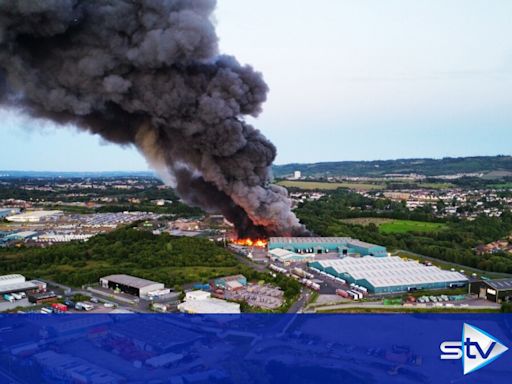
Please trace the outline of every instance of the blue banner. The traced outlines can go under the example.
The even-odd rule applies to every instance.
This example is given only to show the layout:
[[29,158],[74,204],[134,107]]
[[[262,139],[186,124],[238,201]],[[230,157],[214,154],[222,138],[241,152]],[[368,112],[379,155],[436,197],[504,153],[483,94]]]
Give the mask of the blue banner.
[[323,383],[511,383],[512,377],[512,339],[512,315],[371,314],[277,315],[271,314],[215,315],[26,315],[5,315],[0,318],[0,383],[166,383],[177,384],[200,383],[283,383],[306,384]]

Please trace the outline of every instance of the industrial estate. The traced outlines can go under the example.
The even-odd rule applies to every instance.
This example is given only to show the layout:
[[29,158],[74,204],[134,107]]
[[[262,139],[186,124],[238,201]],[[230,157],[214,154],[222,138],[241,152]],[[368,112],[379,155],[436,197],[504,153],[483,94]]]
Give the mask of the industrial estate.
[[[358,190],[291,190],[295,209],[312,230],[325,235],[301,237],[237,238],[232,224],[221,215],[209,214],[183,204],[173,191],[151,176],[123,177],[100,178],[22,178],[4,177],[0,186],[0,267],[4,272],[0,279],[0,311],[27,313],[119,313],[181,312],[185,313],[415,311],[497,311],[512,298],[511,275],[494,272],[492,264],[477,263],[488,270],[456,262],[457,256],[449,261],[419,254],[415,248],[405,249],[416,230],[423,240],[430,233],[448,233],[446,228],[462,224],[439,223],[436,211],[425,211],[424,205],[414,208],[394,200],[406,196],[397,192],[372,195]],[[387,231],[392,230],[391,218],[371,218],[372,214],[406,217],[412,215],[416,220],[401,220],[412,229],[397,226],[397,231],[405,231],[391,242]],[[474,249],[455,251],[485,260],[489,257],[506,257],[494,250],[486,251],[475,242]],[[505,222],[506,213],[501,217],[487,216],[487,220]],[[482,218],[466,219],[474,227]],[[292,179],[303,179],[299,172],[294,172]],[[335,230],[323,229],[327,223]],[[331,216],[340,211],[339,219]]]

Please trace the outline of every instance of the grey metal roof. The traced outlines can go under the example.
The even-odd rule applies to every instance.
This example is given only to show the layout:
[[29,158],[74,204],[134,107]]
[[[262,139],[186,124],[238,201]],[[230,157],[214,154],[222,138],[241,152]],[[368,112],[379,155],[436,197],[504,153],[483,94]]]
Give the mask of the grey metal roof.
[[433,266],[428,267],[414,261],[405,261],[400,258],[395,256],[387,257],[374,257],[369,256],[360,258],[346,257],[342,259],[318,261],[318,264],[324,269],[331,267],[338,273],[345,273],[350,275],[356,280],[366,279],[374,288],[380,287],[399,286],[432,283],[443,283],[468,281],[465,276],[457,272],[445,271]]
[[501,290],[512,290],[512,278],[503,278],[505,279],[487,280],[484,282],[496,290],[500,291]]
[[158,282],[157,282],[136,277],[128,275],[121,274],[117,275],[112,275],[106,276],[100,279],[111,281],[111,282],[128,286],[136,288],[143,288],[151,285],[158,284],[163,284]]
[[16,292],[26,290],[34,289],[38,288],[36,285],[30,282],[20,282],[22,283],[5,284],[0,286],[0,293],[12,292]]
[[381,246],[365,242],[347,237],[269,237],[269,243],[292,244],[316,243],[325,244],[337,244],[344,245],[348,244],[370,248],[373,247],[381,247]]

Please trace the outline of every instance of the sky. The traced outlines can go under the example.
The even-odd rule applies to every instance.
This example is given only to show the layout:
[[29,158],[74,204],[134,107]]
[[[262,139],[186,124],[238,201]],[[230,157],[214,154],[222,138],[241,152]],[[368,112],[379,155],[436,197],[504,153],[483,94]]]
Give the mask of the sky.
[[[276,163],[390,159],[403,158],[511,154],[512,124],[512,1],[506,0],[326,0],[219,0],[215,17],[221,52],[234,55],[243,63],[249,64],[262,73],[271,88],[261,116],[250,121],[277,145],[278,151]],[[20,170],[90,171],[113,170],[148,170],[145,159],[133,148],[124,148],[103,142],[99,138],[71,129],[33,122],[14,111],[1,111],[0,169]]]

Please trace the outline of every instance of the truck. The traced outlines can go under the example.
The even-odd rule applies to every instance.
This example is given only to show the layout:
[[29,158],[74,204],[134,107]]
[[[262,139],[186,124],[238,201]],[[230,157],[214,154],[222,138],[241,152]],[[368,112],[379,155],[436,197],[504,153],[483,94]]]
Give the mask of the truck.
[[310,287],[312,290],[319,291],[320,289],[320,285],[316,283],[312,282],[312,285],[311,283]]
[[280,273],[286,274],[287,272],[287,270],[278,266],[274,265],[275,264],[270,264],[269,268],[274,271]]
[[12,296],[8,294],[4,294],[3,297],[4,300],[12,303],[15,301],[15,298]]
[[59,303],[53,303],[51,306],[54,313],[63,313],[68,311],[68,307],[66,305]]
[[292,273],[298,276],[310,279],[314,278],[314,275],[303,270],[304,269],[298,268],[297,267],[292,269]]

